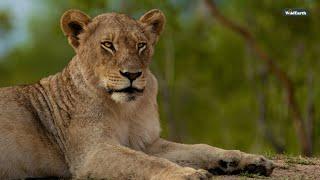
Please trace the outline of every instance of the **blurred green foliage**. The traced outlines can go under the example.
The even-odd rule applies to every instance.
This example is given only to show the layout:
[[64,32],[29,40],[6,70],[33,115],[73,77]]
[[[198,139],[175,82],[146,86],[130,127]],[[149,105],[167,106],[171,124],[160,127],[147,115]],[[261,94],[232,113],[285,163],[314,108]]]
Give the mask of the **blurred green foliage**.
[[0,11],[0,20],[1,24],[0,25],[0,35],[2,35],[6,33],[12,29],[12,24],[10,20],[11,19],[10,14],[11,13],[6,10],[2,11]]
[[[291,118],[284,100],[285,96],[277,79],[268,74],[264,84],[260,75],[266,66],[252,53],[241,37],[218,24],[208,12],[203,1],[165,0],[158,1],[152,0],[108,0],[80,0],[58,1],[51,0],[43,1],[30,0],[30,3],[42,3],[43,10],[34,11],[28,20],[28,41],[18,44],[9,50],[5,55],[0,57],[0,86],[6,86],[36,82],[40,78],[60,71],[75,54],[68,44],[59,27],[59,18],[66,9],[75,8],[85,11],[93,17],[101,13],[113,11],[125,13],[137,18],[150,9],[155,8],[161,9],[167,15],[167,22],[166,29],[156,49],[151,68],[158,78],[160,85],[159,99],[161,116],[163,127],[163,136],[179,135],[183,141],[189,143],[206,143],[216,146],[229,149],[238,149],[254,152],[271,152],[275,149],[264,136],[258,123],[259,113],[258,94],[262,92],[266,95],[266,126],[271,129],[278,142],[284,145],[286,152],[295,154],[299,152],[297,141]],[[319,17],[320,3],[314,0],[304,1],[285,0],[281,1],[260,0],[241,1],[233,0],[227,1],[217,0],[220,11],[229,18],[246,27],[252,31],[262,46],[282,69],[287,72],[294,83],[297,93],[298,102],[305,118],[308,96],[313,93],[312,99],[316,105],[315,118],[314,149],[317,154],[320,150],[319,114],[320,98],[319,69],[320,37],[319,32],[320,24]],[[310,11],[310,16],[304,17],[288,17],[282,16],[282,9],[291,7],[306,8]],[[0,31],[10,29],[10,20],[7,12],[0,12]],[[314,82],[309,87],[307,79],[311,74]],[[174,133],[169,127],[171,122],[175,124]]]

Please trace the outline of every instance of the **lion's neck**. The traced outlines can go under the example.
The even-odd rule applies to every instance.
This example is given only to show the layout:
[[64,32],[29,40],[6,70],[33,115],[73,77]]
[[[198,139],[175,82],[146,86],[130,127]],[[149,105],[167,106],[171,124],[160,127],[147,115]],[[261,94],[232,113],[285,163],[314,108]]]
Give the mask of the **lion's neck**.
[[[84,104],[88,105],[88,101],[92,102],[93,100],[98,98],[97,90],[92,86],[88,82],[90,79],[84,75],[83,71],[76,56],[75,56],[65,68],[60,72],[54,75],[41,79],[38,85],[43,87],[44,90],[49,99],[51,106],[56,108],[55,111],[64,111],[72,114],[72,113],[79,105]],[[66,117],[60,117],[64,119]]]
[[88,84],[89,79],[84,76],[79,64],[77,57],[74,57],[72,61],[60,72],[54,75],[42,79],[37,83],[32,85],[26,86],[22,89],[28,98],[36,117],[45,128],[48,136],[55,144],[56,142],[64,153],[68,143],[66,141],[67,136],[65,133],[73,117],[79,110],[79,106],[84,105],[88,105],[98,99],[98,97],[95,89]]

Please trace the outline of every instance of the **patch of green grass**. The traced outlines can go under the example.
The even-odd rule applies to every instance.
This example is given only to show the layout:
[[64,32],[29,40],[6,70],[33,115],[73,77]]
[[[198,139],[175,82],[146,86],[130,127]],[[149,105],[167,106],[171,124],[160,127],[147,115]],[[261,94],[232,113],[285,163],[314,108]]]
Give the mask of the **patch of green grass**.
[[271,151],[266,151],[263,153],[263,157],[264,156],[269,159],[272,159],[276,156],[278,155],[274,152],[270,150]]
[[285,162],[289,164],[294,164],[309,165],[315,165],[315,162],[314,162],[310,159],[299,156],[298,157],[286,156]]
[[265,179],[268,177],[258,175],[256,174],[252,174],[245,172],[246,173],[241,173],[238,175],[245,177],[257,179]]

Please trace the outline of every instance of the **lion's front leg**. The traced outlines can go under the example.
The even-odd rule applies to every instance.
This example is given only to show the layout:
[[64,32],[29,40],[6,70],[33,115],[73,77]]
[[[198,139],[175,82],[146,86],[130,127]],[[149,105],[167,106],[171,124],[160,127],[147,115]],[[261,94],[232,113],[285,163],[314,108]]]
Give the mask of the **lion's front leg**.
[[141,152],[136,151],[120,146],[106,144],[104,145],[97,146],[85,154],[76,161],[71,164],[70,163],[73,179],[110,179],[125,180],[129,179],[136,180],[144,180],[148,179],[155,180],[165,180],[169,179],[182,180],[200,180],[209,179],[212,175],[204,170],[198,170],[187,167],[182,167],[165,159],[149,156]]
[[165,158],[182,166],[186,166],[191,167],[198,169],[205,169],[212,173],[217,175],[224,174],[237,174],[243,172],[258,174],[268,176],[272,173],[274,166],[272,162],[264,157],[259,155],[248,154],[237,150],[226,150],[218,148],[203,144],[190,145],[182,144],[171,142],[164,140],[160,139],[148,148],[147,153],[151,154],[155,156]]

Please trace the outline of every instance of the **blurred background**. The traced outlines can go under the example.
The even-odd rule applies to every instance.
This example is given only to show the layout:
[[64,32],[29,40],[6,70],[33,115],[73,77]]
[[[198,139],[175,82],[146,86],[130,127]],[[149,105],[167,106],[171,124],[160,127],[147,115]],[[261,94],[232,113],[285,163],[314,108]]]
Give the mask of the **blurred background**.
[[[125,13],[138,19],[142,14],[153,8],[159,8],[166,14],[167,20],[166,28],[157,46],[151,67],[160,82],[158,99],[163,130],[162,136],[176,141],[190,143],[205,143],[227,149],[236,149],[256,153],[277,153],[315,155],[320,153],[319,109],[320,105],[320,55],[320,20],[320,2],[315,0],[259,0],[218,0],[214,1],[172,0],[68,0],[64,1],[48,0],[0,0],[0,87],[36,82],[41,78],[60,71],[75,54],[59,28],[59,20],[64,11],[71,8],[80,9],[93,17],[99,14],[112,11]],[[303,8],[309,11],[309,16],[282,16],[284,8]]]

